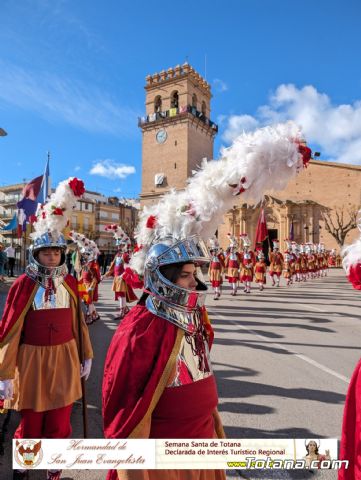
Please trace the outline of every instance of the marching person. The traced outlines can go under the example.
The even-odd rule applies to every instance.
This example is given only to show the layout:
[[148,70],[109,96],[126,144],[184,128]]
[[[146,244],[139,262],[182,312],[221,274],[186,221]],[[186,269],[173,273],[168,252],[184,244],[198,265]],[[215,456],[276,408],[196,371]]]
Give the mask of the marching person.
[[242,249],[240,265],[240,280],[244,285],[244,293],[250,293],[251,289],[251,284],[253,280],[254,270],[254,266],[256,262],[254,252],[250,250],[251,243],[248,235],[245,233],[240,235]]
[[[48,202],[38,210],[35,231],[32,235],[33,243],[29,250],[29,263],[24,274],[17,278],[9,291],[0,327],[0,387],[5,408],[19,409],[21,421],[15,433],[15,438],[68,438],[71,433],[70,417],[73,403],[82,397],[81,377],[87,379],[90,373],[93,354],[88,331],[80,310],[76,281],[67,271],[65,260],[66,242],[61,232],[67,221],[77,200],[84,191],[83,182],[75,178],[71,178],[60,183]],[[61,471],[48,470],[47,480],[59,480]],[[13,479],[27,478],[27,471],[14,470]]]
[[262,250],[258,250],[256,254],[257,254],[257,261],[254,268],[255,280],[255,281],[259,286],[259,290],[262,291],[264,290],[264,286],[266,283],[266,274],[267,268],[264,254]]
[[238,244],[235,238],[228,233],[228,236],[230,244],[228,250],[225,260],[225,265],[226,273],[225,275],[229,282],[232,286],[232,290],[231,295],[234,296],[237,294],[237,288],[239,280],[239,270],[241,259],[241,253],[237,252]]
[[286,285],[289,286],[294,282],[292,282],[293,272],[293,267],[291,261],[290,253],[287,250],[284,255],[283,272],[283,276],[287,281]]
[[100,317],[96,310],[95,304],[98,300],[98,285],[101,280],[100,270],[97,261],[99,250],[95,242],[87,238],[82,234],[72,231],[68,234],[78,246],[76,254],[76,261],[75,261],[78,278],[78,288],[79,294],[86,308],[86,315],[85,322],[89,325],[97,321]]
[[[273,185],[270,169],[276,168],[277,185],[281,188],[304,165],[304,158],[299,149],[300,131],[289,124],[273,128],[268,127],[254,134],[242,135],[227,152],[222,162],[211,161],[203,163],[203,168],[191,177],[185,191],[169,191],[158,203],[142,210],[136,236],[139,247],[131,261],[131,268],[144,279],[144,292],[138,303],[125,317],[114,335],[106,357],[103,382],[103,410],[105,438],[224,438],[224,432],[217,408],[218,400],[217,388],[210,358],[213,336],[213,331],[204,306],[207,287],[199,278],[197,268],[210,260],[204,241],[214,234],[215,219],[220,218],[234,201],[234,196],[242,193],[260,196]],[[221,470],[112,470],[108,474],[107,480],[126,479],[160,480],[165,478],[173,480],[225,480],[225,472]],[[235,268],[238,280],[238,268],[228,265],[228,269]],[[251,161],[244,161],[249,153]],[[231,255],[236,247],[233,243]]]
[[[349,464],[347,470],[343,465],[339,471],[338,480],[355,480],[361,478],[361,469],[360,446],[361,439],[360,435],[361,429],[361,420],[360,416],[361,406],[361,358],[357,364],[351,377],[346,397],[343,415],[343,419],[340,446],[340,460],[348,460]],[[343,267],[346,272],[349,281],[355,289],[361,291],[361,223],[359,223],[358,228],[360,232],[359,238],[352,244],[343,248],[342,253],[344,255],[343,262]],[[359,218],[361,214],[361,209],[358,213]]]
[[105,227],[105,231],[113,231],[117,247],[117,252],[106,274],[102,278],[114,277],[112,289],[115,295],[115,300],[119,302],[119,315],[114,316],[117,319],[122,319],[129,310],[127,303],[131,303],[139,299],[134,292],[132,286],[126,280],[127,276],[124,277],[125,270],[129,267],[130,256],[128,252],[131,243],[129,238],[125,233],[120,226],[113,224]]
[[302,281],[307,281],[308,271],[308,265],[307,256],[305,250],[305,245],[303,244],[301,245],[300,246],[300,259],[301,271],[301,275]]
[[214,291],[214,300],[218,300],[221,295],[222,275],[225,267],[224,260],[223,256],[219,250],[219,245],[218,241],[216,237],[209,239],[210,245],[210,249],[211,259],[208,272],[210,282]]
[[[272,286],[280,287],[280,279],[283,268],[283,256],[279,249],[279,240],[273,240],[273,250],[270,254],[270,261],[269,274],[272,280]],[[276,276],[276,281],[274,280]]]

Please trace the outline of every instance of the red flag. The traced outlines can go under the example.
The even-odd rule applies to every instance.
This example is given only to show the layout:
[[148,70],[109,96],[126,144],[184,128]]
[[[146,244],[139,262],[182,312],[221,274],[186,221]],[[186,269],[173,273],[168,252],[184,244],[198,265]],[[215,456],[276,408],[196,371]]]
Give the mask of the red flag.
[[257,225],[255,240],[255,246],[257,243],[261,243],[268,237],[268,233],[266,219],[263,207],[260,212],[260,214]]
[[43,175],[40,176],[33,179],[26,185],[25,186],[22,193],[23,194],[23,198],[26,198],[35,201],[40,191],[43,178]]

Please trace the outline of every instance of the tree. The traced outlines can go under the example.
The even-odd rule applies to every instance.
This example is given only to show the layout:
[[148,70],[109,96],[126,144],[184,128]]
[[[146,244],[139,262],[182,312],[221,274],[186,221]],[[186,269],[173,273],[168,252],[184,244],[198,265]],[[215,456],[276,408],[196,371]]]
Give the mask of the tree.
[[325,224],[325,228],[327,232],[331,234],[335,239],[340,247],[344,246],[345,238],[349,232],[357,227],[357,213],[360,208],[361,207],[351,206],[347,208],[343,205],[342,206],[333,208],[323,212],[322,215]]

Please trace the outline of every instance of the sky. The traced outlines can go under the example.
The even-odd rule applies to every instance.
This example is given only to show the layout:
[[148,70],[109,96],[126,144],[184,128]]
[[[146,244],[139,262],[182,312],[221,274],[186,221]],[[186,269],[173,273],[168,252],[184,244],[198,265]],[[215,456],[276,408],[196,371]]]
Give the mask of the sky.
[[108,196],[136,198],[141,190],[141,133],[136,121],[145,111],[145,76],[188,61],[210,83],[212,91],[211,119],[219,124],[219,132],[215,140],[214,157],[218,158],[222,146],[229,146],[239,133],[281,121],[294,120],[300,125],[311,148],[321,153],[321,160],[361,165],[361,67],[360,56],[361,34],[361,2],[357,0],[228,0],[224,2],[205,0],[175,2],[163,0],[125,2],[121,0],[0,0],[0,125],[9,135],[0,138],[0,186],[31,179],[43,173],[48,150],[51,156],[50,167],[52,186],[70,176],[82,177],[88,190],[96,190]]

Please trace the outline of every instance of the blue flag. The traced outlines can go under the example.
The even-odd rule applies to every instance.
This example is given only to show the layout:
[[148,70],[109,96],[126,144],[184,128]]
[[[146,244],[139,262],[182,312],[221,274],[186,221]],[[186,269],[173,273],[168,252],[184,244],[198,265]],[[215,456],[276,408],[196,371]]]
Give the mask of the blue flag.
[[6,231],[8,231],[12,230],[17,229],[17,213],[15,213],[13,217],[9,223],[5,226],[1,228],[1,230]]
[[42,179],[41,187],[36,199],[36,202],[44,204],[46,201],[48,195],[49,179],[50,172],[49,167],[49,160],[50,156],[48,155],[47,161],[44,173]]

